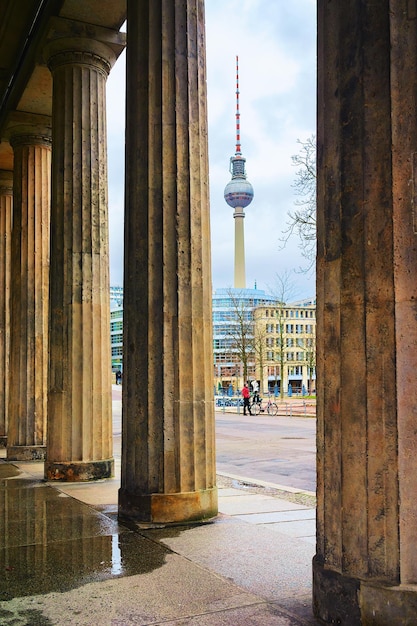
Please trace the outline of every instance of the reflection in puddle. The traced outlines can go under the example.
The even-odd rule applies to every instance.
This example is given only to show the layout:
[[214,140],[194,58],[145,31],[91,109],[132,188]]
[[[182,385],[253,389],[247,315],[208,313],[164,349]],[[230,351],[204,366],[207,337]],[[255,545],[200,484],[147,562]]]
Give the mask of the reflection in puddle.
[[73,498],[63,498],[56,489],[41,482],[20,480],[10,477],[0,481],[0,600],[7,600],[15,597],[48,593],[52,591],[66,591],[87,583],[105,580],[114,577],[129,576],[151,572],[164,564],[168,549],[131,530]]
[[116,576],[122,574],[122,561],[120,548],[119,543],[119,535],[112,535],[112,566],[111,571],[112,575]]

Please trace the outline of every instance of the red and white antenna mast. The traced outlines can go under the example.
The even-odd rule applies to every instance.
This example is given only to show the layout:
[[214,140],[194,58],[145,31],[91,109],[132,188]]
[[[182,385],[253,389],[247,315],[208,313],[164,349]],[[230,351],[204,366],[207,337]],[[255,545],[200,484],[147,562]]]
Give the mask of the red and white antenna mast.
[[240,122],[239,99],[239,75],[238,56],[236,56],[236,151],[235,155],[241,155],[240,131]]

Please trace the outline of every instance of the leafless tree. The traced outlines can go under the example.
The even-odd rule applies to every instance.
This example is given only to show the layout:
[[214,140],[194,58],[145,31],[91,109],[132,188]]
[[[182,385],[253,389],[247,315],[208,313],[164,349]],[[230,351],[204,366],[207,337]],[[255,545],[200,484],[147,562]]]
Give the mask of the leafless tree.
[[276,339],[275,354],[278,356],[274,360],[278,362],[281,382],[280,387],[280,396],[282,400],[284,396],[284,385],[283,387],[286,349],[286,341],[287,337],[285,317],[286,302],[294,296],[294,285],[291,279],[291,274],[287,271],[281,274],[276,274],[275,281],[275,285],[273,288],[269,287],[270,292],[276,299],[275,308],[278,327],[278,336]]
[[242,363],[243,377],[244,381],[248,380],[248,376],[250,364],[254,361],[254,337],[253,308],[247,300],[239,297],[239,293],[235,293],[230,289],[229,296],[233,304],[233,306],[229,313],[228,336],[230,347],[238,363]]
[[316,248],[316,136],[311,135],[306,141],[296,140],[300,147],[299,153],[291,157],[293,165],[297,168],[293,187],[298,198],[295,202],[296,210],[288,212],[287,228],[283,232],[283,236],[280,240],[284,248],[292,234],[299,237],[299,247],[308,264],[302,271],[308,272],[313,266],[315,262]]

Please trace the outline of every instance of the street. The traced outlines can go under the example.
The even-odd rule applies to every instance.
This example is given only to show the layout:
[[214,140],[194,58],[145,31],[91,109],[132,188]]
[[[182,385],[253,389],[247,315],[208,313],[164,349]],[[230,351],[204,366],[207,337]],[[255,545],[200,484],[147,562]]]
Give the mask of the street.
[[216,446],[217,472],[243,477],[254,481],[259,480],[284,486],[297,488],[314,492],[316,488],[316,419],[312,417],[274,417],[263,414],[256,416],[246,416],[242,414],[216,412]]
[[[273,417],[263,413],[257,416],[250,416],[229,412],[216,412],[216,448],[217,472],[240,477],[254,481],[262,481],[315,492],[316,484],[316,446],[315,442],[316,422],[315,417],[289,417],[281,415]],[[120,459],[121,429],[121,398],[122,386],[113,385],[113,419],[114,453],[116,459]]]

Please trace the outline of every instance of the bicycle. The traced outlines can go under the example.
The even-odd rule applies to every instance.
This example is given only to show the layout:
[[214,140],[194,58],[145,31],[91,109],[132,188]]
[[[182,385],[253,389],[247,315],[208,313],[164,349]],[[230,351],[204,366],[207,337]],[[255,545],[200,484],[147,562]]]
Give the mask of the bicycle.
[[255,396],[250,406],[253,415],[258,415],[262,412],[266,411],[269,415],[276,416],[278,412],[278,405],[269,398],[267,403],[264,403],[263,399],[258,397],[258,400]]

